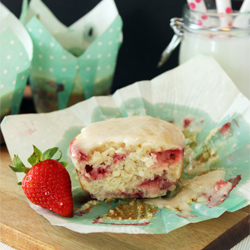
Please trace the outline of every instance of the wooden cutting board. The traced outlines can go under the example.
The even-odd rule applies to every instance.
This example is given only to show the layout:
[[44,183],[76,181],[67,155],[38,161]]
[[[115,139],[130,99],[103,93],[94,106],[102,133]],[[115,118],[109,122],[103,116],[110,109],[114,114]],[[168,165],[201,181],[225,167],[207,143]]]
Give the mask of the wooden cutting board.
[[12,162],[5,146],[1,146],[0,155],[0,241],[17,249],[27,250],[42,249],[50,250],[53,249],[68,250],[89,249],[104,250],[117,249],[121,250],[126,249],[172,249],[229,249],[235,245],[249,234],[249,207],[244,208],[236,212],[232,213],[226,212],[221,217],[203,222],[188,225],[173,231],[168,234],[150,235],[138,235],[107,233],[102,233],[80,234],[58,226],[53,226],[45,218],[38,214],[30,207],[20,186],[16,185],[17,181],[16,175],[8,167]]

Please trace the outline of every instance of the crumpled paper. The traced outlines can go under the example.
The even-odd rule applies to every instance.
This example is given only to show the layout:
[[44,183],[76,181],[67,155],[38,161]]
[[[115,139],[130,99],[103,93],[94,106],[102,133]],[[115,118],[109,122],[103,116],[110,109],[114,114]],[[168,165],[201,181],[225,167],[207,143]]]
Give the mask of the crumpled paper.
[[26,84],[29,71],[30,64],[32,59],[33,47],[31,39],[25,28],[21,23],[4,5],[0,3],[0,45],[1,49],[0,58],[0,122],[5,115],[13,114],[17,114],[19,111],[24,91]]
[[[164,234],[190,223],[194,223],[218,217],[226,211],[233,212],[250,204],[250,177],[249,172],[250,142],[249,138],[250,128],[250,101],[240,93],[231,80],[213,58],[200,55],[180,66],[158,76],[150,81],[141,81],[116,91],[112,96],[93,97],[64,110],[45,114],[31,114],[6,117],[1,125],[10,155],[18,154],[23,162],[28,166],[27,159],[32,152],[32,143],[45,152],[47,148],[58,146],[63,152],[63,161],[69,161],[67,168],[71,176],[74,201],[74,210],[75,214],[73,218],[63,218],[47,210],[32,204],[31,207],[50,221],[54,225],[62,226],[81,233],[102,232],[111,232],[137,234],[142,233],[147,234]],[[84,127],[94,122],[117,117],[126,117],[135,115],[149,115],[173,122],[178,128],[183,129],[183,119],[192,119],[189,131],[193,132],[197,138],[197,144],[194,148],[194,153],[198,155],[204,143],[212,138],[211,145],[217,150],[218,161],[204,163],[207,170],[212,169],[223,168],[226,173],[226,181],[240,174],[242,178],[238,185],[232,190],[228,198],[220,205],[210,208],[202,203],[195,203],[191,205],[193,217],[186,218],[180,217],[174,212],[166,208],[161,208],[151,219],[118,221],[114,220],[105,220],[103,216],[109,212],[110,204],[103,202],[87,209],[82,201],[87,198],[80,186],[74,167],[71,162],[68,149],[70,142],[80,131]],[[210,132],[230,122],[232,127],[230,136],[207,137]],[[187,174],[187,163],[184,162],[182,179],[191,179],[199,173]],[[20,182],[24,175],[18,172],[17,177]]]
[[118,52],[122,42],[122,21],[115,4],[113,0],[103,0],[87,14],[68,27],[62,24],[44,4],[39,0],[32,0],[28,7],[26,0],[23,2],[23,10],[20,18],[25,25],[32,39],[34,46],[34,59],[33,57],[30,73],[30,82],[35,105],[37,112],[47,112],[65,108],[90,97],[96,95],[105,95],[109,93],[115,69]]

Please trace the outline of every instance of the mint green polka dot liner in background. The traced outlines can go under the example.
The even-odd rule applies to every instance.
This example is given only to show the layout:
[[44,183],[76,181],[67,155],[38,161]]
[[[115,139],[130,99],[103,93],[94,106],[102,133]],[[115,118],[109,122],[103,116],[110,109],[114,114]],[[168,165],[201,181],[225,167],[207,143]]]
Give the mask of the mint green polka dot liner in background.
[[[28,33],[25,28],[21,23],[4,5],[0,3],[0,20],[1,24],[0,29],[0,45],[1,49],[0,58],[0,121],[7,115],[13,114],[17,114],[19,111],[22,99],[28,76],[30,64],[32,59],[32,55],[33,47],[31,39]],[[0,131],[0,143],[4,142],[3,141]]]
[[118,52],[122,42],[122,21],[113,0],[104,0],[98,4],[95,8],[82,18],[69,27],[64,26],[50,11],[40,0],[32,0],[28,6],[26,0],[23,3],[22,15],[20,19],[25,24],[34,46],[33,58],[30,71],[30,82],[35,105],[37,112],[47,112],[62,109],[89,98],[92,96],[109,94],[115,69]]

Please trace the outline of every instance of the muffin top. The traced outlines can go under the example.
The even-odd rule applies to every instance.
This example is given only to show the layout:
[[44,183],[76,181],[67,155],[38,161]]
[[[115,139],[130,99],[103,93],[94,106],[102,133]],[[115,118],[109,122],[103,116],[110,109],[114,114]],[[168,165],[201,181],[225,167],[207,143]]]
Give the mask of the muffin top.
[[149,146],[157,151],[157,150],[180,149],[184,149],[184,137],[183,133],[172,124],[169,123],[158,118],[154,118],[150,116],[131,116],[124,118],[116,118],[98,122],[92,124],[82,129],[81,134],[79,134],[74,142],[74,144],[83,149],[87,153],[91,149],[98,147],[106,143],[112,142],[113,143],[124,143],[126,148],[137,146],[144,147],[148,147]]

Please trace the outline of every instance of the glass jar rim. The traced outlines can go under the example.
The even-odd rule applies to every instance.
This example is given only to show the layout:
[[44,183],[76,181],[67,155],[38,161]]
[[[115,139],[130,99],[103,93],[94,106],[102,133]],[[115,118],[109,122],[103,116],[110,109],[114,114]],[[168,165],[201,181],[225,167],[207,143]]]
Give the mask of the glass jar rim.
[[[190,9],[188,4],[184,4],[184,9],[183,13],[185,13],[185,11],[187,11],[191,13],[198,14],[198,15],[202,14],[212,17],[219,17],[217,18],[226,17],[234,17],[246,15],[246,16],[250,16],[250,11],[241,12],[234,10],[233,9],[232,13],[219,13],[215,12],[217,10],[215,9],[210,9],[206,12],[198,11]],[[213,10],[214,12],[212,12]]]
[[226,33],[250,33],[250,23],[249,21],[242,27],[236,26],[224,27],[213,23],[213,25],[205,27],[193,21],[197,21],[197,17],[206,16],[206,20],[207,19],[211,18],[212,21],[217,20],[222,20],[222,18],[230,17],[234,20],[238,18],[239,17],[243,17],[245,20],[250,20],[250,10],[249,12],[245,12],[233,11],[235,12],[229,14],[225,13],[220,13],[214,12],[217,10],[215,9],[210,9],[210,12],[201,12],[190,9],[188,4],[185,4],[183,10],[183,18],[179,19],[181,20],[183,29],[188,31],[201,32],[199,31],[204,32],[209,31],[215,33],[221,32]]

